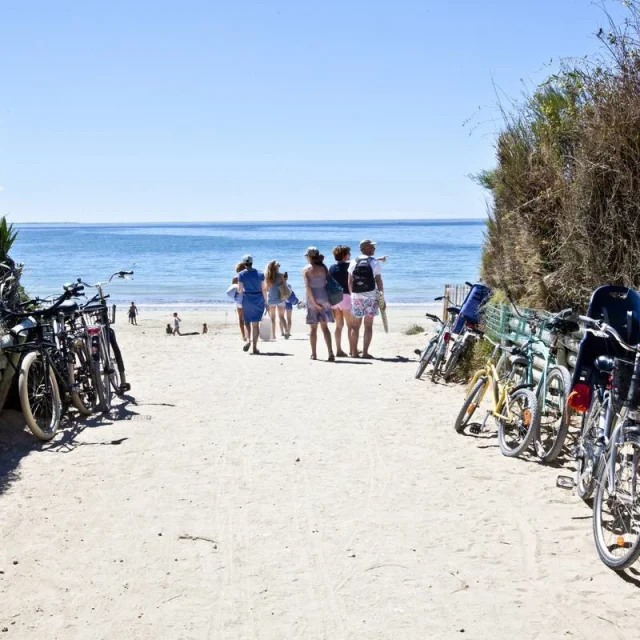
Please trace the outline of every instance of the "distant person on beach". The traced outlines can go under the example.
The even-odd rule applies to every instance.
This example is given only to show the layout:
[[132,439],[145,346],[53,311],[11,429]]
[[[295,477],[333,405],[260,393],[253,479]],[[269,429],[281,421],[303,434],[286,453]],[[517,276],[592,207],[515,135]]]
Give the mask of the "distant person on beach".
[[137,307],[136,307],[134,302],[132,301],[128,311],[129,323],[135,325],[137,325],[137,318],[138,312]]
[[173,335],[182,335],[180,332],[180,326],[181,320],[179,317],[177,312],[173,312]]
[[238,293],[242,294],[242,304],[243,318],[247,329],[248,337],[251,341],[247,341],[243,348],[244,352],[249,351],[252,343],[253,347],[252,354],[260,354],[257,345],[259,334],[259,324],[264,314],[266,302],[266,288],[264,284],[265,277],[263,273],[253,268],[253,259],[251,255],[244,255],[242,262],[244,268],[238,275]]
[[171,335],[173,334],[173,330],[170,323],[168,323],[166,327],[165,331],[167,335]]
[[281,289],[282,285],[286,283],[284,275],[280,273],[280,263],[276,260],[271,260],[267,265],[265,272],[265,283],[267,290],[267,297],[268,311],[271,318],[271,323],[272,339],[276,340],[276,309],[282,337],[288,339],[289,335],[287,328],[285,313],[286,298],[282,299]]
[[[244,317],[243,319],[242,303],[243,295],[238,290],[238,278],[237,275],[232,279],[232,283],[225,293],[234,301],[238,317],[238,322],[243,342],[248,342],[250,339],[249,332],[249,328],[245,326]],[[246,268],[241,262],[236,265],[236,274],[238,274]]]
[[207,323],[203,323],[202,332],[203,335],[208,333],[208,328]]
[[[291,294],[285,303],[285,312],[287,324],[287,330],[289,337],[291,336],[292,324],[292,316],[293,306],[299,304],[299,300],[296,295],[292,288],[290,286]],[[284,274],[285,280],[288,284],[288,274],[286,271]]]
[[324,264],[324,257],[316,247],[309,247],[304,254],[309,263],[302,272],[306,290],[307,316],[306,322],[309,326],[310,332],[311,360],[317,360],[317,353],[316,349],[318,324],[320,324],[328,351],[328,361],[333,362],[335,358],[332,348],[332,339],[327,323],[334,321],[327,289],[328,270]]
[[335,335],[336,347],[336,356],[345,358],[347,354],[342,349],[341,344],[343,327],[347,330],[346,340],[349,345],[350,355],[354,355],[351,349],[352,318],[351,313],[351,299],[349,285],[349,263],[351,256],[350,247],[343,245],[338,245],[333,250],[333,254],[336,261],[329,269],[330,275],[336,280],[343,290],[343,298],[340,303],[332,307],[336,323]]
[[373,359],[369,351],[372,338],[374,317],[379,314],[379,299],[383,300],[384,290],[380,262],[373,257],[376,249],[376,243],[366,238],[359,243],[361,254],[357,259],[352,260],[349,266],[349,289],[351,294],[352,330],[350,345],[350,353],[352,357],[358,357],[357,349],[360,329],[364,320],[364,333],[362,358]]

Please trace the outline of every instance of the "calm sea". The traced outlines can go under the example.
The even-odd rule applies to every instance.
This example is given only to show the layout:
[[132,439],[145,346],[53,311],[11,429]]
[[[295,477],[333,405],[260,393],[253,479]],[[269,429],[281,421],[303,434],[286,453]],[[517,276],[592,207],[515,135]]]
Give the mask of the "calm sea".
[[303,254],[307,246],[317,245],[325,255],[327,264],[332,262],[331,248],[338,244],[349,244],[356,254],[359,240],[366,237],[378,241],[378,255],[388,255],[388,262],[382,266],[387,300],[397,303],[423,303],[440,294],[445,283],[457,283],[477,279],[484,226],[483,220],[429,220],[421,221],[235,223],[138,224],[91,225],[61,224],[18,225],[19,237],[12,251],[12,258],[25,264],[23,283],[31,295],[45,296],[60,291],[62,284],[79,277],[91,282],[100,281],[118,269],[134,269],[134,280],[114,282],[110,289],[115,302],[134,301],[141,306],[194,306],[230,302],[225,293],[233,275],[236,262],[247,252],[254,256],[256,266],[262,269],[270,259],[277,259],[290,275],[290,283],[300,298],[304,297],[300,271],[306,263]]

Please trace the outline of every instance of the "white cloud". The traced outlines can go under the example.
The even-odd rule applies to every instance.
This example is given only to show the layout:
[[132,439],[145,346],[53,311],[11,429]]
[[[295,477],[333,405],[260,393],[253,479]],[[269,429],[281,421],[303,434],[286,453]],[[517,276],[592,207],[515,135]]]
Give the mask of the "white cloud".
[[4,191],[5,191],[5,187],[1,185],[0,186],[0,193]]

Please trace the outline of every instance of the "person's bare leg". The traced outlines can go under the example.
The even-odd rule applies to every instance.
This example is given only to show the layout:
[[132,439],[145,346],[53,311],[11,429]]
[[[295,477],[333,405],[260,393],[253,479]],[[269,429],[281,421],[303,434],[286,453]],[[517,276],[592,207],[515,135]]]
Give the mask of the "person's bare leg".
[[350,337],[350,354],[353,358],[358,356],[357,348],[359,337],[360,328],[362,324],[362,318],[358,317],[353,317],[352,326],[352,331]]
[[326,322],[322,322],[321,325],[322,330],[325,342],[327,346],[328,353],[328,357],[329,361],[335,360],[335,358],[332,347],[332,342],[331,333],[328,327]]
[[[334,309],[334,316],[336,324],[335,334],[336,350],[336,355],[340,357],[347,356],[344,352],[341,347],[342,332],[345,323],[344,319],[344,315],[342,311],[338,309]],[[348,338],[348,331],[347,333],[347,340]]]
[[370,356],[369,352],[369,348],[372,340],[373,326],[374,317],[365,317],[364,322],[364,330],[363,347],[363,351],[362,356],[366,358]]
[[289,335],[291,335],[292,321],[292,309],[288,309],[286,310],[287,322],[287,327]]
[[347,341],[350,346],[351,344],[353,329],[353,317],[350,311],[343,311],[344,324],[346,329],[347,335]]
[[276,340],[276,306],[271,304],[268,308],[268,312],[271,319],[271,327],[272,339]]
[[259,335],[259,323],[254,321],[251,325],[253,352],[255,354],[260,353],[257,347]]
[[245,324],[243,318],[242,308],[237,308],[238,318],[238,322],[242,337],[243,341],[247,342],[250,338],[248,328],[245,328]]
[[316,349],[317,345],[317,324],[312,324],[314,325],[309,325],[310,332],[309,337],[311,349],[311,358],[315,360],[317,357],[317,353]]
[[281,331],[281,335],[284,337],[288,334],[286,321],[285,314],[285,308],[279,306],[277,307],[278,313],[278,318]]

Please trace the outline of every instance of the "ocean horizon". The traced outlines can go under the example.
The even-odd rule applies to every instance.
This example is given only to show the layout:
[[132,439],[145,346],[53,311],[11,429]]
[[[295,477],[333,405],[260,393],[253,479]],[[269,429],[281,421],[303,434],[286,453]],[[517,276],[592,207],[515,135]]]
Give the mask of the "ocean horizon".
[[132,269],[136,273],[131,281],[113,281],[108,289],[113,302],[121,304],[133,301],[142,307],[203,307],[230,304],[225,293],[233,277],[236,264],[246,252],[253,255],[255,267],[263,270],[270,259],[280,260],[282,271],[288,271],[291,285],[300,299],[304,298],[301,270],[305,265],[304,251],[309,246],[319,246],[328,266],[333,262],[332,249],[336,244],[348,244],[356,254],[359,240],[366,237],[378,242],[378,255],[388,255],[388,262],[382,266],[386,297],[390,303],[408,305],[429,303],[442,292],[445,284],[478,279],[485,219],[395,220],[232,222],[134,223],[16,223],[19,234],[11,253],[15,261],[24,263],[22,283],[31,295],[46,296],[60,292],[63,284],[79,277],[89,282],[104,281],[118,269]]

